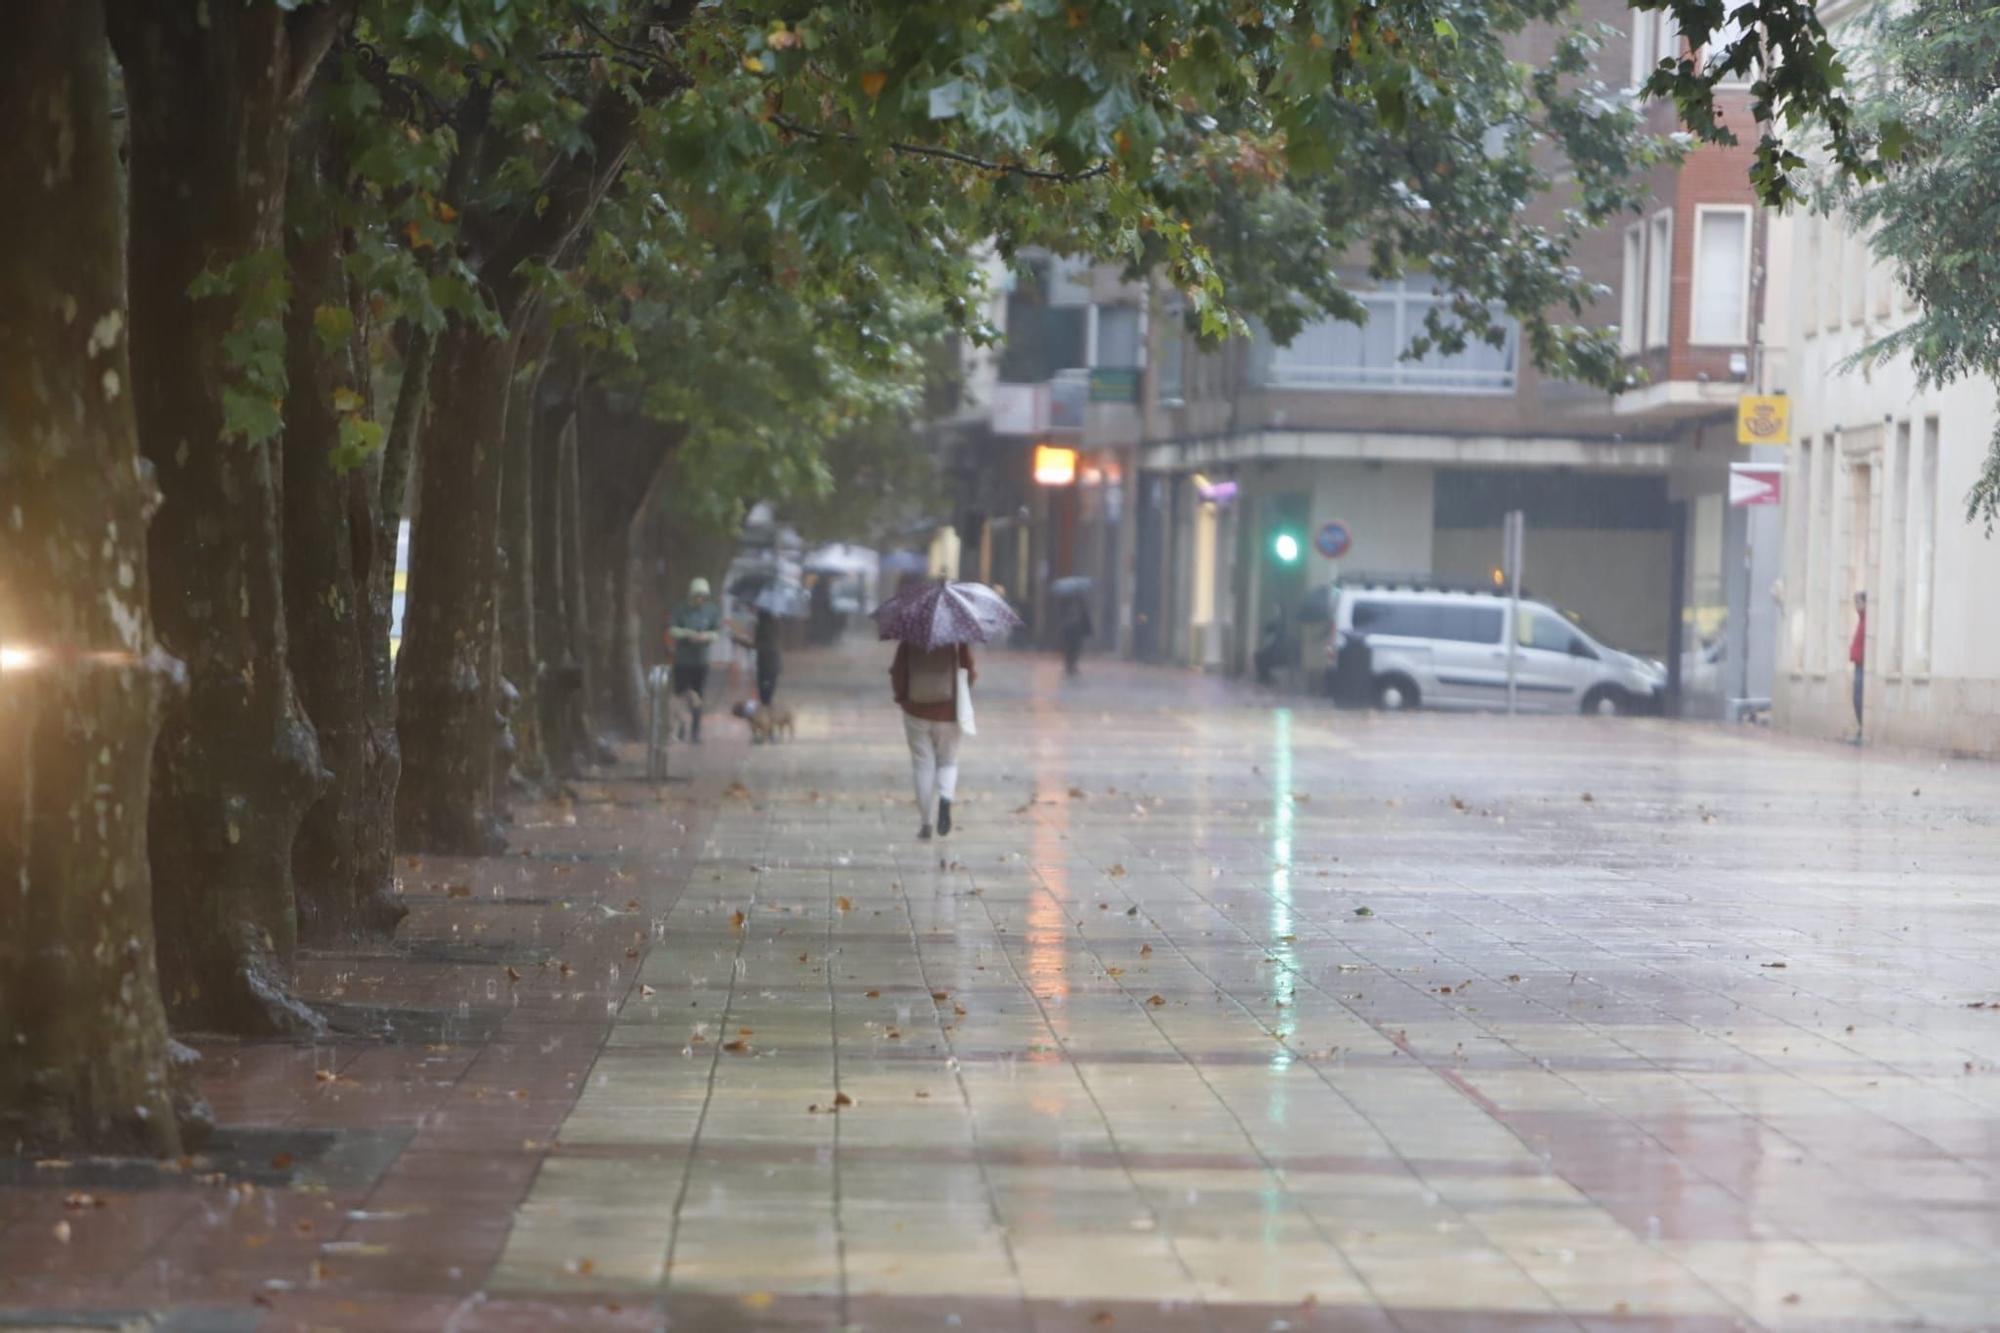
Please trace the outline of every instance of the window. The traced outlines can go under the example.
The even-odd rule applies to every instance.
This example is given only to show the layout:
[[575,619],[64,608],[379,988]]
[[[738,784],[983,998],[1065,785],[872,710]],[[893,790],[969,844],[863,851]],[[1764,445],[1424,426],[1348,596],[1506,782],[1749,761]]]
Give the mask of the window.
[[1660,62],[1677,54],[1665,12],[1632,12],[1631,17],[1630,77],[1629,86],[1635,90],[1642,87]]
[[1644,230],[1642,224],[1632,223],[1625,231],[1621,295],[1620,350],[1629,355],[1641,350],[1645,274],[1644,251]]
[[1097,307],[1097,345],[1094,366],[1115,369],[1131,369],[1140,366],[1140,321],[1138,307],[1127,304],[1108,304]]
[[1501,641],[1504,633],[1504,612],[1498,607],[1443,606],[1438,608],[1439,618],[1437,637],[1458,642],[1489,644]]
[[1907,618],[1909,597],[1908,543],[1906,534],[1913,435],[1909,420],[1895,425],[1893,452],[1886,460],[1889,472],[1889,489],[1883,516],[1881,593],[1877,599],[1879,657],[1884,670],[1891,674],[1899,673],[1904,665],[1906,635],[1902,628]]
[[1694,288],[1690,340],[1694,344],[1732,346],[1748,343],[1748,292],[1750,273],[1751,212],[1747,206],[1701,206],[1696,213]]
[[1568,655],[1573,645],[1581,642],[1570,626],[1557,617],[1546,612],[1524,608],[1517,627],[1520,646]]
[[1661,210],[1650,219],[1648,237],[1648,262],[1646,292],[1646,344],[1648,348],[1667,345],[1670,332],[1672,269],[1672,210]]
[[1360,634],[1489,644],[1499,642],[1503,635],[1504,613],[1500,607],[1465,606],[1430,602],[1362,600],[1355,603],[1351,620],[1353,630]]
[[[1800,327],[1808,339],[1818,332],[1819,293],[1818,284],[1809,277],[1795,284],[1799,293],[1799,307]],[[1805,271],[1808,276],[1822,271],[1822,254],[1824,222],[1820,216],[1814,215],[1803,218],[1802,224],[1805,234]]]
[[1356,293],[1369,318],[1360,326],[1330,319],[1306,326],[1287,347],[1266,344],[1265,384],[1271,387],[1419,392],[1508,393],[1516,386],[1519,345],[1519,325],[1510,317],[1501,318],[1502,340],[1498,348],[1474,336],[1459,352],[1447,353],[1434,347],[1420,358],[1404,358],[1412,339],[1422,333],[1426,316],[1442,298],[1425,276],[1412,276],[1378,289]]
[[1910,518],[1911,549],[1909,559],[1911,595],[1909,668],[1919,674],[1927,674],[1931,667],[1934,577],[1938,480],[1939,418],[1932,416],[1924,421],[1920,450],[1912,469],[1912,503],[1915,509]]
[[1154,380],[1156,397],[1164,403],[1181,400],[1184,390],[1185,336],[1183,308],[1177,296],[1159,306],[1159,331],[1158,354]]
[[1791,546],[1788,555],[1788,569],[1796,569],[1798,574],[1788,593],[1787,622],[1788,661],[1792,668],[1802,670],[1807,667],[1807,623],[1815,574],[1813,517],[1816,500],[1816,456],[1814,440],[1807,436],[1800,439],[1795,494],[1787,501],[1786,510]]
[[1846,285],[1846,319],[1849,324],[1860,325],[1865,320],[1869,272],[1872,266],[1870,250],[1865,237],[1856,229],[1847,230],[1842,280]]

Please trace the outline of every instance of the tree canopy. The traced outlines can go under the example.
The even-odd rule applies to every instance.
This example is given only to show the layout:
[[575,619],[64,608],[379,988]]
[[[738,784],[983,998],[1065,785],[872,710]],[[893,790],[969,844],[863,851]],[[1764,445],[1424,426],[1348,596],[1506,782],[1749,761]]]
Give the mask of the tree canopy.
[[[2000,382],[2000,199],[1991,186],[2000,175],[2000,105],[1994,98],[1996,71],[2000,69],[2000,9],[1963,0],[1914,0],[1862,23],[1861,30],[1875,47],[1862,110],[1898,148],[1897,160],[1880,180],[1846,191],[1856,223],[1873,229],[1872,245],[1892,260],[1916,307],[1910,321],[1872,344],[1863,357],[1874,362],[1907,354],[1925,385],[1943,385],[1971,377]],[[1983,469],[1966,499],[1968,517],[1991,526],[2000,515],[2000,428],[1996,428]]]

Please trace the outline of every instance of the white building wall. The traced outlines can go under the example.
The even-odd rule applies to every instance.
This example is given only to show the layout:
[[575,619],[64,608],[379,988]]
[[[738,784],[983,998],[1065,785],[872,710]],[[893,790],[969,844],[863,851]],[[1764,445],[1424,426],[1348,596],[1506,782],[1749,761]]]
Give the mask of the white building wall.
[[1788,218],[1801,253],[1822,258],[1797,270],[1788,368],[1794,416],[1786,501],[1786,580],[1781,607],[1775,713],[1780,726],[1830,738],[1853,733],[1848,647],[1855,623],[1851,594],[1859,587],[1870,594],[1866,687],[1867,734],[1873,742],[2000,756],[2000,622],[1994,590],[2000,586],[2000,543],[1965,517],[1965,499],[1989,445],[1996,418],[1995,385],[1981,381],[1922,391],[1904,359],[1865,371],[1844,369],[1846,359],[1909,315],[1892,275],[1838,219]]

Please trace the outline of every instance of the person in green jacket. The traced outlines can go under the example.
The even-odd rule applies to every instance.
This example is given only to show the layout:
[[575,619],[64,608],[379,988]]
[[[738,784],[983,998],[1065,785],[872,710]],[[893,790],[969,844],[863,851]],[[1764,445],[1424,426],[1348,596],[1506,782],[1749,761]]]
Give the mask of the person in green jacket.
[[696,577],[691,581],[687,597],[671,614],[669,631],[673,649],[672,688],[674,694],[684,700],[689,711],[689,738],[692,744],[701,744],[702,700],[706,688],[711,646],[720,637],[721,621],[718,609],[710,599],[710,586],[706,578]]

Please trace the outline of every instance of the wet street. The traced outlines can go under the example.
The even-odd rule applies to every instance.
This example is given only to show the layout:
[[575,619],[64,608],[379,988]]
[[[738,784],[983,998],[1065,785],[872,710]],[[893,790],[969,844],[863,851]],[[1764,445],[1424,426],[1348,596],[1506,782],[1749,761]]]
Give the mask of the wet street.
[[794,673],[800,740],[781,749],[704,751],[700,775],[737,779],[694,870],[517,1219],[491,1288],[734,1294],[748,1316],[862,1327],[1491,1329],[1986,1326],[2000,1320],[2000,1007],[2000,833],[2000,774],[1692,726],[1618,720],[1359,716],[1273,707],[1186,674],[1096,664],[1070,684],[1046,660],[993,655],[980,693],[981,733],[966,744],[957,834],[918,844],[900,736],[870,659],[823,660]]
[[2000,774],[1990,768],[1653,720],[1354,714],[1281,706],[1189,673],[1094,662],[1072,683],[1046,658],[988,655],[951,838],[919,844],[901,733],[874,647],[794,659],[795,743],[752,749],[726,716],[663,793],[624,778],[523,816],[507,861],[408,865],[407,965],[322,956],[304,970],[315,995],[457,1013],[428,1043],[204,1046],[221,1118],[341,1135],[319,1170],[252,1194],[190,1195],[187,1179],[60,1207],[61,1165],[0,1192],[0,1309],[200,1306],[196,1328],[590,1328],[1650,1330],[2000,1326]]

